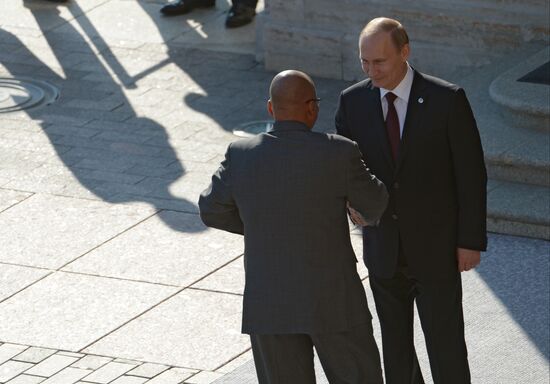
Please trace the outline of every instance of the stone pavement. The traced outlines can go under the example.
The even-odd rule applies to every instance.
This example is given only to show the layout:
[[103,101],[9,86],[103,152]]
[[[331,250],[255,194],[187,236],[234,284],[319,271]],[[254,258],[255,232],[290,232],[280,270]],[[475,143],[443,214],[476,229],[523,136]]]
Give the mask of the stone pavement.
[[[225,379],[245,383],[237,374],[251,370],[249,339],[240,333],[243,245],[240,237],[205,228],[197,216],[196,199],[223,157],[226,145],[235,139],[230,130],[242,123],[266,118],[265,103],[271,74],[255,61],[254,25],[228,32],[222,27],[228,1],[218,1],[217,9],[195,11],[187,17],[161,18],[158,11],[163,1],[108,0],[73,0],[65,7],[39,0],[12,0],[3,3],[0,15],[0,78],[31,78],[49,82],[60,89],[60,98],[50,106],[0,115],[0,344],[0,383],[60,383],[207,383]],[[479,271],[465,275],[465,299],[475,383],[542,383],[548,376],[548,242],[494,235],[491,249]],[[337,94],[347,83],[318,79],[317,84],[322,101],[318,130],[331,130]],[[359,264],[360,276],[367,282],[366,270]],[[353,236],[354,246],[360,246],[359,236]]]

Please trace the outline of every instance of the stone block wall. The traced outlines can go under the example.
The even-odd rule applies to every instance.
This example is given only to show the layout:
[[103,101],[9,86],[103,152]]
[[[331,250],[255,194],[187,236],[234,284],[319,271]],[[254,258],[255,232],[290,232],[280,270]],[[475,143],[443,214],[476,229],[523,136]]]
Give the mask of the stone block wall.
[[516,48],[527,42],[538,40],[548,41],[549,35],[548,15],[550,3],[546,0],[327,0],[267,0],[267,11],[264,19],[263,40],[265,67],[270,70],[280,70],[290,68],[300,69],[317,76],[339,79],[354,80],[362,77],[358,56],[357,39],[359,32],[370,19],[380,16],[386,16],[398,19],[403,23],[410,36],[412,52],[411,63],[423,71],[443,76],[461,67],[476,67],[487,63],[492,59]]

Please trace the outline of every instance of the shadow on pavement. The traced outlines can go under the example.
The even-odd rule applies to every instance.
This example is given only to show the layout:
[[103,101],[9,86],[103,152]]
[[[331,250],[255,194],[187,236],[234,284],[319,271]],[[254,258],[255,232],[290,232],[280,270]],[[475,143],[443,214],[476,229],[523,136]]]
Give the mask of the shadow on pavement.
[[[193,202],[174,196],[168,188],[185,174],[184,168],[170,144],[165,128],[149,118],[138,116],[128,101],[120,84],[115,81],[99,58],[98,51],[102,52],[101,56],[119,80],[130,89],[135,87],[131,78],[109,50],[107,44],[99,37],[88,43],[76,29],[59,16],[59,10],[56,6],[34,8],[34,2],[25,0],[24,4],[32,13],[38,24],[44,32],[44,36],[66,76],[59,75],[45,64],[28,49],[18,37],[0,28],[0,40],[15,47],[14,53],[25,58],[25,63],[7,61],[2,63],[13,76],[28,76],[32,74],[37,78],[48,81],[61,89],[61,97],[59,101],[45,108],[25,111],[33,120],[41,121],[42,127],[63,163],[72,173],[81,185],[102,200],[113,203],[142,202],[150,204],[160,210],[159,217],[175,231],[194,232],[204,230],[199,227],[176,223],[164,218],[163,208],[195,213],[197,209]],[[46,31],[46,22],[51,25],[56,18],[67,28],[71,28],[70,41]],[[101,82],[101,88],[97,88],[99,83],[82,78],[97,72],[113,80],[109,83]],[[94,28],[84,14],[75,19],[86,33]],[[88,70],[72,70],[70,64],[84,58]],[[75,1],[71,6],[71,12],[81,11]],[[72,99],[84,100],[90,102],[80,105]],[[149,182],[148,176],[158,177],[153,184]],[[131,119],[131,125],[125,122]]]
[[492,234],[490,238],[489,251],[483,258],[481,265],[475,270],[504,305],[515,322],[520,325],[546,359],[550,359],[550,311],[549,307],[550,297],[550,242],[539,240]]

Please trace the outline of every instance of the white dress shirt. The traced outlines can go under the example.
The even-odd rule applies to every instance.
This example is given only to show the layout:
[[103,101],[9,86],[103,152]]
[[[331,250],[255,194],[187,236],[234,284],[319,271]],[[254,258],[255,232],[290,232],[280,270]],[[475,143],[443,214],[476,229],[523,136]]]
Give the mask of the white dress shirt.
[[409,98],[414,76],[414,72],[407,62],[407,73],[400,83],[392,90],[380,88],[380,94],[384,120],[386,119],[388,108],[388,103],[385,95],[389,92],[394,93],[397,97],[394,102],[394,104],[398,117],[400,128],[400,137],[402,137]]

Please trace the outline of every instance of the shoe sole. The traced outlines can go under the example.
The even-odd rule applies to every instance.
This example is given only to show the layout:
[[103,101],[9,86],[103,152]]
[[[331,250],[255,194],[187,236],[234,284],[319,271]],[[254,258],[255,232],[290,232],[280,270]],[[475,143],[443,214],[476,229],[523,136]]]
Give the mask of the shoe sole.
[[182,11],[171,11],[165,12],[161,11],[162,14],[166,16],[174,16],[186,14],[191,12],[192,10],[201,8],[204,9],[215,7],[215,2],[214,0],[211,4],[199,5],[190,8],[190,9]]

